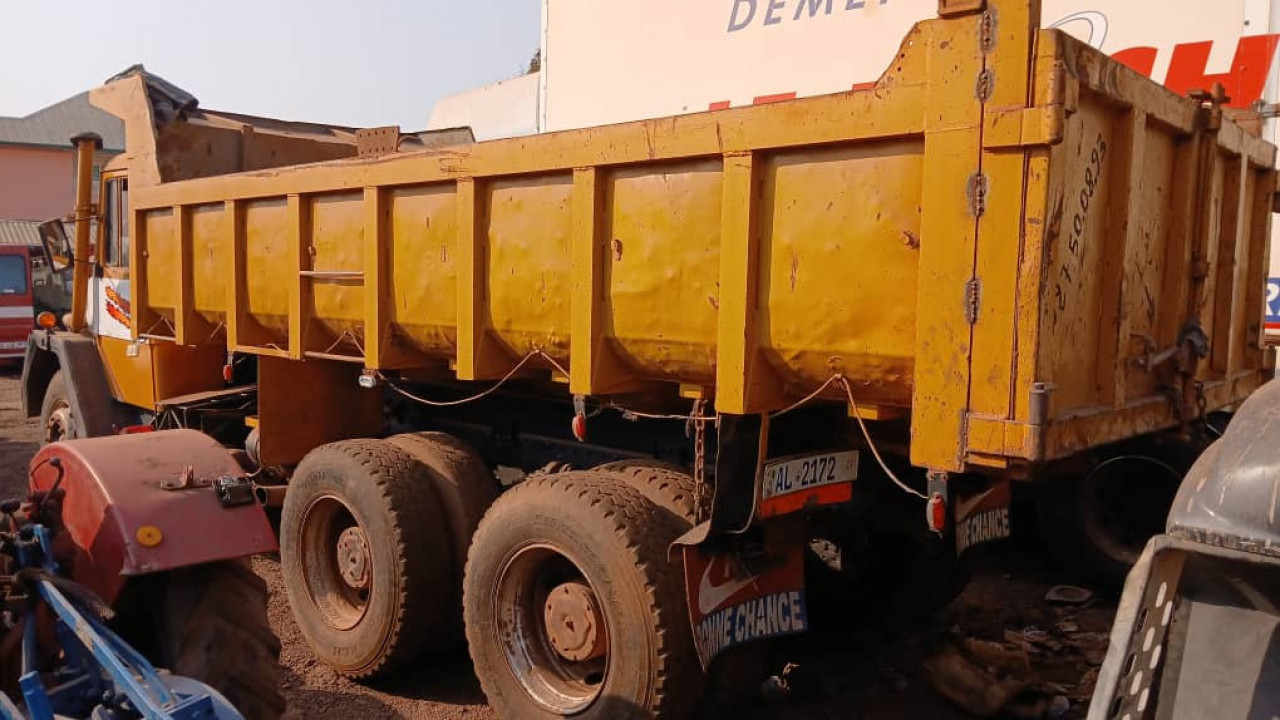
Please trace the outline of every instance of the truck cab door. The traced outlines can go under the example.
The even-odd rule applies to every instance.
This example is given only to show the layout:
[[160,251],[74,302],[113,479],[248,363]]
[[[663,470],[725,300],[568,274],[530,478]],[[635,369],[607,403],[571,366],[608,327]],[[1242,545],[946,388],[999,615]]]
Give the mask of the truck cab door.
[[132,320],[130,300],[129,257],[131,252],[128,204],[128,179],[124,175],[105,179],[100,200],[103,210],[98,229],[96,254],[98,262],[89,284],[89,300],[87,304],[88,324],[93,336],[132,340],[131,326]]

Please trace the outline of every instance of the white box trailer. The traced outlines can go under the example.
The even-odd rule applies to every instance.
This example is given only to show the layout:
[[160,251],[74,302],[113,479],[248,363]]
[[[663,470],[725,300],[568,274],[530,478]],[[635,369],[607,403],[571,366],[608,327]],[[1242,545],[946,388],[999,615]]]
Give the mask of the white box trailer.
[[[597,0],[544,0],[544,46],[539,129],[545,132],[585,127],[844,91],[874,82],[889,65],[903,36],[913,24],[936,13],[934,0],[646,0],[642,2],[601,2]],[[1043,0],[1044,24],[1061,28],[1180,92],[1223,82],[1235,107],[1246,107],[1259,100],[1274,102],[1273,62],[1280,30],[1280,3],[1269,0]]]
[[[467,121],[481,140],[531,132],[552,132],[840,92],[873,83],[890,66],[901,39],[913,24],[936,13],[936,0],[571,0],[543,0],[542,69],[517,81],[473,90],[441,100],[429,122],[429,128],[448,127]],[[1280,141],[1274,116],[1280,95],[1280,68],[1275,61],[1280,40],[1280,0],[1043,0],[1044,23],[1064,30],[1180,93],[1223,83],[1233,108],[1258,108],[1264,117],[1263,136],[1271,142]],[[1267,328],[1280,334],[1280,252],[1273,252],[1267,299]]]

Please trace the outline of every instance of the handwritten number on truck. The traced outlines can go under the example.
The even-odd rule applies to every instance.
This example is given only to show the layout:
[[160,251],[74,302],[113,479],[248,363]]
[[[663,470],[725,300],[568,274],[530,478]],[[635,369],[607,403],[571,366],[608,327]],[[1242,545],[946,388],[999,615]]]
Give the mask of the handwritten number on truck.
[[1068,303],[1068,291],[1074,279],[1072,268],[1077,266],[1083,262],[1084,235],[1092,202],[1103,176],[1102,165],[1106,158],[1108,145],[1100,133],[1090,154],[1090,161],[1084,171],[1084,186],[1080,191],[1069,230],[1070,234],[1067,241],[1068,254],[1061,262],[1054,289],[1053,324],[1057,324],[1060,314],[1066,311]]

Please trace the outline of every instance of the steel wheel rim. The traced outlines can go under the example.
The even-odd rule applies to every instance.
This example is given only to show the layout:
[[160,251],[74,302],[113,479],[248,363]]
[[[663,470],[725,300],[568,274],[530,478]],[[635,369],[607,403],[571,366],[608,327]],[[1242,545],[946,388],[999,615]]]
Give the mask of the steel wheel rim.
[[46,444],[60,441],[69,438],[71,423],[70,406],[64,401],[58,400],[50,413],[45,426],[45,440]]
[[601,612],[600,625],[594,629],[606,648],[610,634],[607,620],[595,589],[578,563],[562,550],[546,543],[530,543],[516,549],[506,557],[499,571],[492,598],[497,615],[494,625],[497,642],[513,676],[531,698],[548,711],[564,715],[580,712],[590,706],[601,694],[610,664],[607,648],[601,657],[581,661],[569,661],[553,644],[546,618],[549,595],[566,584],[580,584],[588,588]]
[[350,506],[335,496],[325,495],[313,499],[303,511],[297,558],[308,597],[326,623],[336,630],[349,630],[359,624],[367,610],[374,591],[372,551],[366,559],[367,582],[361,588],[348,581],[351,574],[340,556],[339,540],[353,529],[365,534]]

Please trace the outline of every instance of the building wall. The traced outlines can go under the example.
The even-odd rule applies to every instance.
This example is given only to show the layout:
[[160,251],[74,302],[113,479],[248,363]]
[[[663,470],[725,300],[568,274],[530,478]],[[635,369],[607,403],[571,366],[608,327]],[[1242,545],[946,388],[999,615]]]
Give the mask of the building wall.
[[539,88],[539,74],[535,72],[444,98],[436,104],[428,120],[427,129],[433,130],[463,127],[470,127],[477,141],[482,141],[537,133],[537,107]]
[[33,220],[45,220],[64,215],[72,211],[74,202],[74,175],[73,152],[69,149],[0,146],[0,219]]

